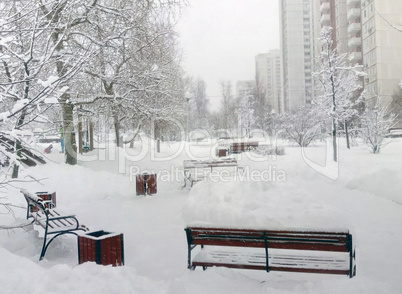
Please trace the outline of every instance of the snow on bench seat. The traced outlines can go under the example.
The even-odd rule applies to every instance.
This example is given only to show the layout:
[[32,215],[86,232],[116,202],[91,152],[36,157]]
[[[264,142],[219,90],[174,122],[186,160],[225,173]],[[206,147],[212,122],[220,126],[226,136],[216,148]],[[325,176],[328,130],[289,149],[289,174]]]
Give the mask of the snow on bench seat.
[[209,168],[211,173],[213,169],[219,169],[223,168],[232,167],[237,171],[238,165],[237,160],[230,158],[231,159],[211,160],[183,160],[184,178],[184,183],[183,187],[185,187],[188,180],[193,187],[193,183],[202,180],[206,175],[205,170]]
[[[281,254],[281,250],[271,249],[269,252],[269,270],[274,271],[294,271],[313,272],[320,273],[318,272],[349,275],[349,255],[337,252],[326,252],[325,254],[309,251],[302,252],[294,250],[287,251],[286,254]],[[223,249],[218,247],[206,247],[199,252],[192,260],[192,266],[208,267],[217,266],[246,269],[266,270],[266,258],[264,249],[248,248],[227,248]]]

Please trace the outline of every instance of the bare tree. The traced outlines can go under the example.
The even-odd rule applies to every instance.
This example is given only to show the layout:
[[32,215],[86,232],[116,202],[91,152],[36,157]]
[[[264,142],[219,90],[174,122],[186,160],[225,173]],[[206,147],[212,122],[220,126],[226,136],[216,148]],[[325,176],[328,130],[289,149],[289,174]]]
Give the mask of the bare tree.
[[391,107],[398,116],[400,119],[402,116],[402,83],[401,81],[400,86],[394,93],[391,97],[392,98]]
[[[42,10],[38,3],[33,3],[29,1],[10,1],[2,4],[3,17],[0,47],[0,59],[3,69],[0,80],[1,99],[3,103],[3,112],[0,118],[2,129],[19,130],[28,124],[34,121],[53,104],[45,104],[52,98],[56,100],[63,96],[67,88],[60,86],[77,71],[75,67],[65,69],[63,76],[57,76],[53,70],[60,57],[56,52],[57,45],[55,45],[49,33],[53,30],[46,17],[42,14]],[[21,157],[21,140],[16,136],[15,140],[16,144],[15,148],[17,157]],[[15,164],[13,170],[13,178],[18,177],[19,164]],[[17,136],[18,132],[12,133]]]
[[378,97],[375,104],[373,108],[367,108],[361,118],[363,131],[362,132],[363,139],[370,148],[373,154],[380,153],[381,148],[387,143],[385,139],[390,129],[396,124],[397,120],[397,114],[393,113],[393,111],[389,104],[385,106]]
[[[91,91],[97,93],[92,101],[99,100],[108,106],[108,111],[112,115],[117,145],[120,145],[120,130],[123,123],[135,129],[143,125],[145,120],[153,120],[155,127],[155,135],[160,137],[160,131],[168,118],[182,108],[181,102],[182,95],[180,82],[182,73],[179,64],[179,59],[174,30],[174,4],[180,2],[168,1],[170,5],[166,6],[167,2],[161,1],[133,1],[115,0],[107,6],[109,14],[99,10],[95,13],[93,22],[95,25],[93,31],[85,36],[96,47],[97,54],[85,67],[85,75],[94,81],[92,85],[101,85],[101,89],[96,88]],[[88,102],[76,101],[81,105]]]
[[204,80],[200,78],[198,78],[191,83],[191,87],[189,93],[190,91],[191,98],[189,102],[190,103],[191,121],[190,119],[191,128],[207,128],[208,126],[209,111],[208,106],[209,101],[206,95],[206,84]]
[[241,129],[244,129],[245,131],[246,136],[249,137],[251,129],[254,125],[256,121],[254,109],[254,96],[251,94],[245,94],[245,95],[238,97],[238,103],[236,111],[237,116],[240,123]]
[[222,102],[221,119],[223,120],[223,124],[222,128],[229,129],[233,127],[231,119],[233,116],[234,111],[235,107],[235,103],[233,94],[233,90],[232,85],[230,81],[222,81],[220,82],[222,97]]
[[338,123],[347,121],[357,114],[355,107],[361,102],[362,95],[357,99],[353,99],[353,94],[361,88],[359,78],[365,74],[359,70],[361,69],[358,65],[351,67],[346,65],[346,54],[339,54],[333,47],[332,32],[332,28],[324,28],[321,33],[320,39],[323,43],[323,50],[318,59],[317,69],[313,75],[318,81],[320,94],[312,101],[331,119],[332,131],[333,155],[333,161],[338,162],[337,145],[337,127]]
[[317,106],[313,105],[306,105],[290,113],[283,114],[279,118],[279,123],[278,128],[284,131],[289,138],[297,143],[301,147],[307,147],[314,140],[321,137],[322,133],[324,117],[323,113],[319,110]]

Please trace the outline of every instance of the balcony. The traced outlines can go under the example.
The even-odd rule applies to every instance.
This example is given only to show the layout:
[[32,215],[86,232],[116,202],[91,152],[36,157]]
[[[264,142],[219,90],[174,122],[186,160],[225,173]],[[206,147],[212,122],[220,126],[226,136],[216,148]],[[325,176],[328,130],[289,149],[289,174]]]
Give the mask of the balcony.
[[361,23],[352,23],[348,25],[348,34],[353,34],[361,31]]
[[329,25],[331,20],[330,18],[330,14],[322,14],[320,21],[322,25]]
[[330,11],[330,4],[329,2],[325,2],[321,4],[320,7],[320,11],[321,13],[325,13]]
[[349,61],[355,63],[362,60],[362,52],[353,52],[349,53]]
[[360,46],[361,46],[361,42],[362,42],[360,37],[353,37],[348,40],[348,47],[350,48],[354,48]]
[[360,5],[360,0],[347,0],[347,5],[350,6],[356,5]]
[[348,9],[347,16],[348,20],[352,21],[356,19],[360,18],[361,14],[361,12],[360,8],[353,8],[349,10]]

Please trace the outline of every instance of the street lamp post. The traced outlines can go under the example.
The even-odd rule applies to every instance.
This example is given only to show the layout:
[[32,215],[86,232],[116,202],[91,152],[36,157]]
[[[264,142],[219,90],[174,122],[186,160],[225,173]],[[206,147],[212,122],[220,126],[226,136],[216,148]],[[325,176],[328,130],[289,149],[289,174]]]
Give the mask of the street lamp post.
[[[275,135],[276,131],[275,130],[275,115],[276,113],[274,107],[271,111],[272,121],[272,141],[271,143],[273,147],[274,145]],[[276,148],[276,143],[275,145],[275,150]]]
[[186,101],[187,105],[187,113],[186,130],[186,141],[189,141],[189,106],[190,94],[187,92],[185,96]]

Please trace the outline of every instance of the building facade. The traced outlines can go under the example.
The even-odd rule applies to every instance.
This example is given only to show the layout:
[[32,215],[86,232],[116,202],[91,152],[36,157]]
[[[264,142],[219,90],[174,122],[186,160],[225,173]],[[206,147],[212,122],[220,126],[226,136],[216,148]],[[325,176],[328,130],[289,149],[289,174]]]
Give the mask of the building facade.
[[243,96],[253,95],[255,87],[255,81],[253,80],[246,80],[242,81],[237,81],[236,86],[236,98],[245,97]]
[[398,85],[402,79],[402,64],[401,60],[402,52],[402,1],[398,0],[362,0],[361,5],[362,33],[362,48],[364,68],[366,75],[364,82],[364,88],[369,97],[374,98],[378,96],[386,102],[391,102],[391,97],[398,89]]
[[280,7],[281,52],[282,72],[282,94],[285,113],[301,107],[307,103],[310,103],[313,98],[313,88],[312,71],[314,56],[314,43],[313,0],[280,0]]
[[281,76],[282,70],[281,59],[279,50],[272,50],[268,52],[270,53],[259,54],[255,57],[256,73],[256,88],[264,94],[264,105],[266,105],[271,112],[273,110],[277,113],[282,113],[284,108],[284,103],[282,97],[282,89]]
[[402,1],[398,0],[320,0],[320,6],[319,13],[315,19],[319,19],[319,27],[330,26],[334,28],[334,33],[333,37],[334,43],[339,53],[347,53],[349,65],[360,64],[366,75],[362,82],[367,98],[367,106],[371,106],[372,102],[378,97],[386,103],[390,102],[394,93],[399,90],[398,85],[402,79],[402,63],[398,61],[402,55]]

